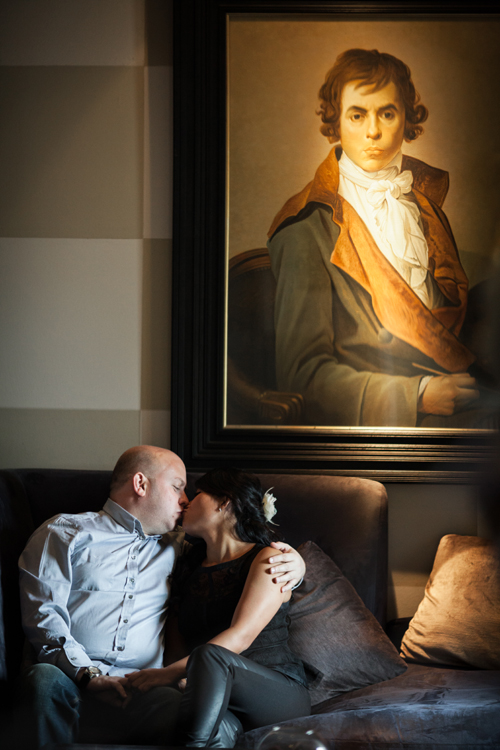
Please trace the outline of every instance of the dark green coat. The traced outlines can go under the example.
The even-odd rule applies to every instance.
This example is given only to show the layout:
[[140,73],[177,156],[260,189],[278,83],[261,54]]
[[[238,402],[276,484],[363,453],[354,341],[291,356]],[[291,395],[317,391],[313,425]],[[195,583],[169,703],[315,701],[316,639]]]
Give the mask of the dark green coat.
[[351,277],[333,264],[330,260],[340,229],[332,220],[332,209],[322,204],[309,203],[297,216],[283,224],[267,243],[277,284],[275,311],[277,380],[280,390],[300,392],[305,397],[307,423],[315,425],[346,426],[415,426],[417,422],[417,408],[419,384],[425,373],[413,367],[412,362],[436,369],[436,364],[417,349],[397,338],[383,328],[374,312],[370,295]]

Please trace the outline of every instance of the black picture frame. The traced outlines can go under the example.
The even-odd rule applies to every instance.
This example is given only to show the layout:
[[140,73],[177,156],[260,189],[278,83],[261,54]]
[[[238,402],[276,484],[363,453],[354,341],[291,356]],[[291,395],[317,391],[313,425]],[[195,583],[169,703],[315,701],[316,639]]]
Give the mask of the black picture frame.
[[172,388],[171,445],[191,470],[205,471],[217,465],[235,465],[261,472],[275,471],[363,476],[384,481],[466,483],[476,482],[490,460],[496,433],[488,430],[429,430],[409,428],[289,428],[224,426],[226,307],[225,209],[226,205],[226,23],[228,14],[281,13],[305,14],[334,13],[369,18],[373,14],[469,14],[492,13],[486,4],[454,4],[419,2],[295,2],[288,0],[246,0],[227,2],[220,0],[185,0],[174,4],[174,178]]

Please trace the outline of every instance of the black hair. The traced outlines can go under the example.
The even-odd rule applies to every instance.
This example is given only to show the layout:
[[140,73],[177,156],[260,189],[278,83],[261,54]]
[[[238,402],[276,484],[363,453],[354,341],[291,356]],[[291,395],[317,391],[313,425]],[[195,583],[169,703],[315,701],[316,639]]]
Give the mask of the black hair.
[[231,508],[235,517],[235,534],[240,540],[268,546],[272,541],[277,541],[281,538],[278,534],[269,524],[264,514],[263,501],[264,492],[260,480],[256,475],[247,473],[235,468],[218,468],[210,471],[195,482],[196,488],[216,499],[221,501],[228,499],[231,503]]

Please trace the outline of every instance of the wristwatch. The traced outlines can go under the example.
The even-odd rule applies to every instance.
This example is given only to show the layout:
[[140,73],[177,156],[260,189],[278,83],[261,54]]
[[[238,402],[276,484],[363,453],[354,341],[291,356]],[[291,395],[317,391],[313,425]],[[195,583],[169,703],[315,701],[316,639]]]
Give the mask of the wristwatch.
[[87,687],[90,681],[94,678],[102,675],[101,670],[97,667],[91,666],[85,668],[81,677],[78,683],[78,686],[81,691],[84,691]]

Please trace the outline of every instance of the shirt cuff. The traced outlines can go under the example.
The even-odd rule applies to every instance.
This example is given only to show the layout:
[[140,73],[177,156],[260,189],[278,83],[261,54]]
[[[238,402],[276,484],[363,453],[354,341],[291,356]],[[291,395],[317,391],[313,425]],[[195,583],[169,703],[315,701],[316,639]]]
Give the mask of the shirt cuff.
[[425,389],[428,384],[432,378],[434,376],[424,376],[421,380],[419,384],[418,395],[418,405],[417,409],[420,413],[421,411],[422,397]]
[[82,668],[90,666],[94,664],[86,654],[78,649],[68,649],[68,651],[61,649],[56,658],[54,664],[75,682],[78,671]]

